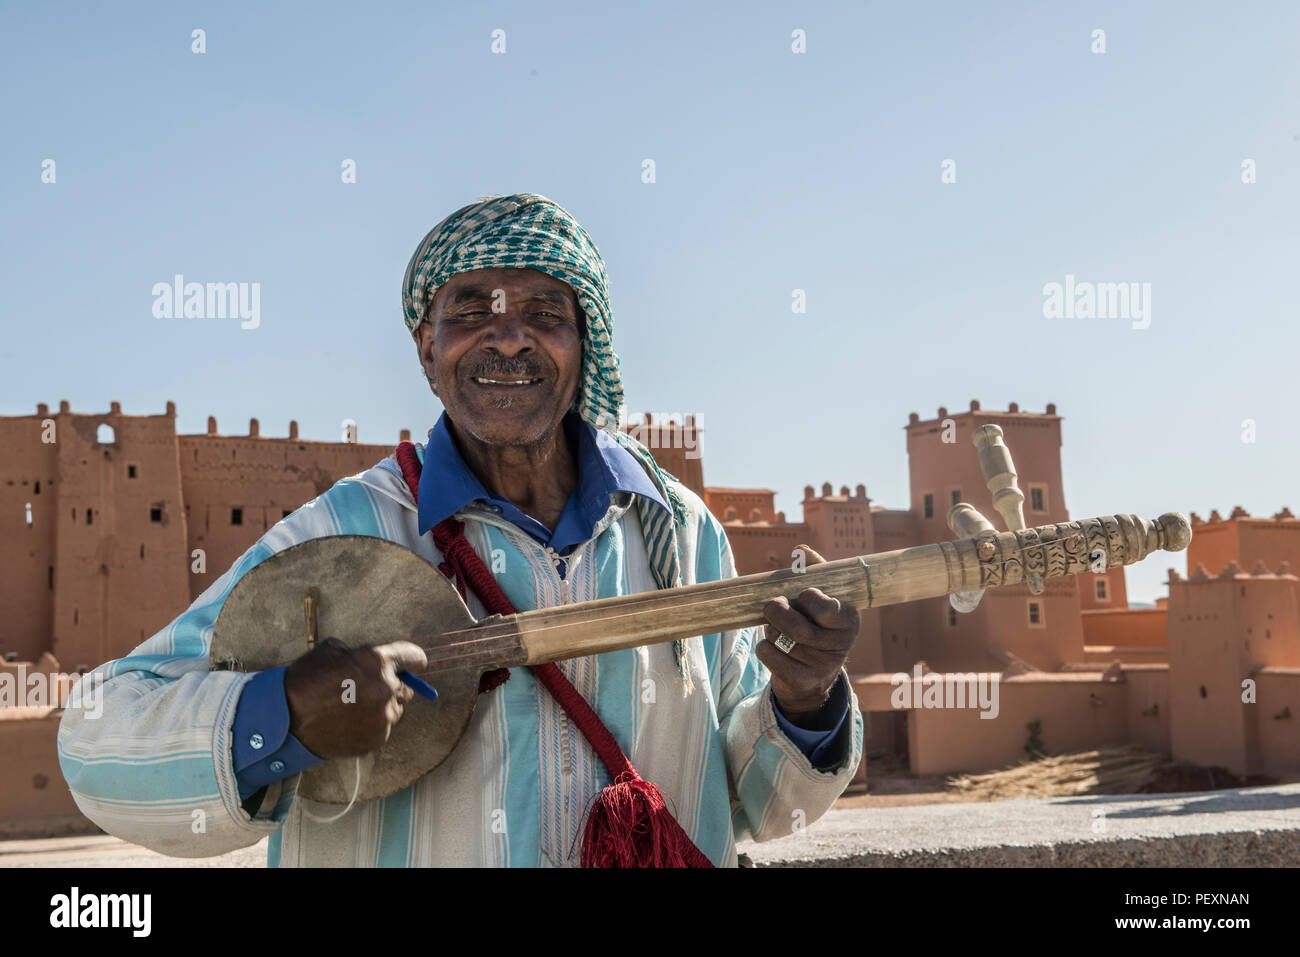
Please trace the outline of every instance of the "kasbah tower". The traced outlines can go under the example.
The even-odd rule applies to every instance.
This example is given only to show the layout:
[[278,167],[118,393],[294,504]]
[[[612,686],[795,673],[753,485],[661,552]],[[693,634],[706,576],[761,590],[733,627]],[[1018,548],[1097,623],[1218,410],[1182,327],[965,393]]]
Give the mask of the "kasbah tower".
[[[1300,521],[1286,509],[1264,520],[1236,509],[1205,521],[1194,514],[1187,578],[1170,571],[1169,594],[1153,607],[1128,607],[1123,568],[1048,581],[1040,596],[1020,585],[989,589],[974,612],[957,614],[943,598],[865,611],[849,668],[868,729],[867,754],[893,753],[918,774],[984,770],[1023,761],[1030,737],[1049,754],[1127,742],[1240,775],[1288,776],[1300,772],[1300,589],[1291,568],[1300,567]],[[55,414],[41,404],[33,416],[0,417],[0,436],[8,452],[0,468],[0,756],[0,835],[94,829],[78,814],[58,767],[55,740],[61,703],[13,696],[34,675],[72,675],[123,655],[171,621],[276,522],[344,477],[362,471],[392,453],[392,445],[303,440],[291,421],[287,438],[263,436],[255,419],[245,435],[222,435],[210,417],[206,434],[177,435],[174,403],[161,415],[125,415],[114,401],[108,413],[74,414],[65,401]],[[702,497],[725,528],[740,575],[789,567],[800,543],[833,560],[951,539],[945,518],[952,503],[969,501],[1001,531],[970,440],[974,428],[1000,425],[1015,461],[1029,527],[1069,520],[1061,471],[1062,420],[1050,403],[1044,413],[983,410],[974,400],[967,411],[911,418],[905,428],[911,500],[905,509],[873,505],[864,484],[805,486],[798,523],[776,511],[773,490],[706,486],[697,423],[650,417],[623,427],[652,449],[659,463]],[[932,673],[998,675],[997,716],[981,719],[979,707],[931,708],[916,699],[896,707],[902,683]]]

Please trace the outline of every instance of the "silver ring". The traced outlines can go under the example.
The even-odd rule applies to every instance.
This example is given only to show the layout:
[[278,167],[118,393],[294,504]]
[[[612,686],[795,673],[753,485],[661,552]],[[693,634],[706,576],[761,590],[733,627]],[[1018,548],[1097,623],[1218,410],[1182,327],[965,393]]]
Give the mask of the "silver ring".
[[788,655],[795,646],[796,642],[777,630],[775,637],[772,640],[776,647],[784,653]]

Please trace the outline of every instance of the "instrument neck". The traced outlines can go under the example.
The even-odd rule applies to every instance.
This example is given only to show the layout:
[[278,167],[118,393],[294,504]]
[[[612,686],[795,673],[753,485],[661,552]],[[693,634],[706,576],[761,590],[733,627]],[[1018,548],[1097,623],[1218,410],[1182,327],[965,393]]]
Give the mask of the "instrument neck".
[[854,608],[875,607],[1028,582],[1041,590],[1042,580],[1136,563],[1158,549],[1185,549],[1191,533],[1185,516],[1168,512],[1155,520],[1144,520],[1135,515],[1110,515],[1008,532],[982,531],[971,537],[777,571],[484,619],[473,627],[431,638],[424,644],[432,669],[480,666],[483,671],[583,656],[763,624],[766,602],[781,595],[792,601],[806,588],[814,587]]
[[491,615],[472,627],[445,633],[423,643],[431,671],[453,668],[479,668],[483,671],[573,658],[730,630],[764,623],[763,604],[781,594],[792,600],[803,590],[813,586],[859,608],[872,603],[867,567],[861,558],[849,558],[808,567],[799,573],[789,569],[651,592],[595,600],[503,616]]

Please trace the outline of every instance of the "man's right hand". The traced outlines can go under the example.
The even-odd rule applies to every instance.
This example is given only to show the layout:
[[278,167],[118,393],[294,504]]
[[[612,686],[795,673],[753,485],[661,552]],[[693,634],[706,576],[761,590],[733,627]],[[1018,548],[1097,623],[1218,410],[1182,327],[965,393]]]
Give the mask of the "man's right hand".
[[420,672],[428,666],[425,652],[412,642],[400,641],[365,648],[349,649],[336,639],[328,638],[286,668],[284,686],[291,717],[290,732],[310,751],[321,758],[353,757],[373,752],[385,743],[414,692],[397,677],[401,671]]

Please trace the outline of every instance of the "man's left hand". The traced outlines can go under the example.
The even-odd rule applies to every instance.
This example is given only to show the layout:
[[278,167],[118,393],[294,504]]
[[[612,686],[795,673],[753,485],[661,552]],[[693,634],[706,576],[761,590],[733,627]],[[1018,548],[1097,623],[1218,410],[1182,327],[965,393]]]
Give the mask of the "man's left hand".
[[[760,641],[756,649],[757,657],[771,671],[773,694],[782,712],[795,726],[814,717],[825,703],[856,639],[860,622],[859,611],[813,587],[804,589],[792,602],[782,596],[765,603],[764,614],[768,622],[766,640]],[[779,633],[796,642],[788,653],[779,649],[773,642]],[[824,558],[805,545],[800,545],[807,555],[807,565],[825,562]]]

